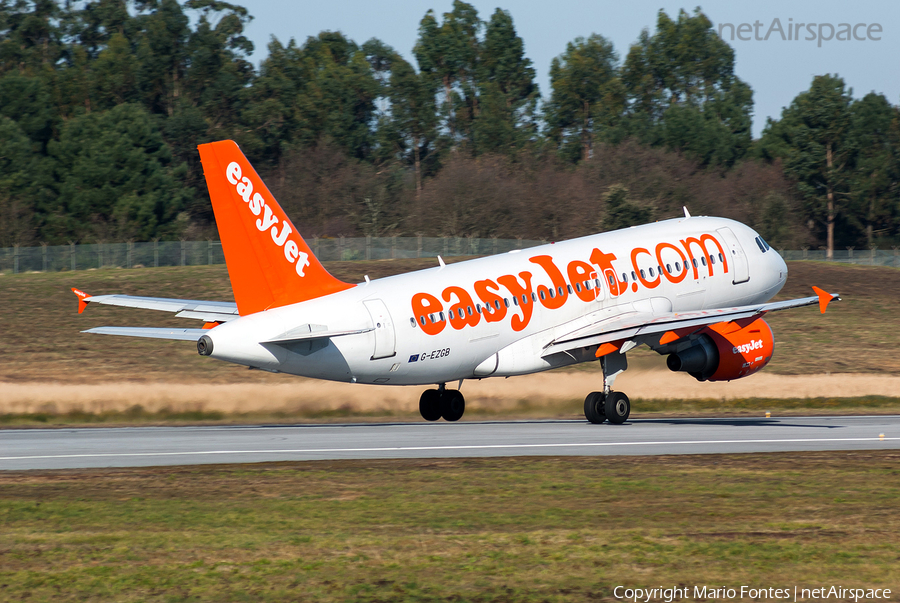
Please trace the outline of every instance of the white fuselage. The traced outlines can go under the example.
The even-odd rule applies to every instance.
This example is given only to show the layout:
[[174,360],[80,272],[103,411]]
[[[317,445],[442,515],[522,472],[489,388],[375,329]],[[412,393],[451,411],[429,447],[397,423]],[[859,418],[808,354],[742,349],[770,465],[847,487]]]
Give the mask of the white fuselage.
[[[665,221],[371,281],[332,295],[244,316],[209,330],[215,358],[266,370],[337,381],[397,385],[426,385],[471,378],[525,374],[592,359],[594,354],[542,358],[541,351],[554,339],[621,312],[679,312],[766,302],[782,288],[788,268],[776,252],[763,253],[754,240],[758,234],[742,223],[720,218],[693,217]],[[305,325],[313,325],[311,330],[363,332],[290,343],[265,343]],[[502,305],[488,316],[483,308],[488,303]]]

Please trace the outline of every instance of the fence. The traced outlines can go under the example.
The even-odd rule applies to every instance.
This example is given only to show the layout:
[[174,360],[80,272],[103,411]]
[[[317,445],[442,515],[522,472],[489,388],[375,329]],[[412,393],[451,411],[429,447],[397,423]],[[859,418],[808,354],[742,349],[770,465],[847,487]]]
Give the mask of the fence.
[[[0,248],[0,272],[35,272],[113,268],[213,265],[226,263],[220,241],[155,241],[148,242],[106,243],[52,246]],[[315,237],[306,241],[321,261],[342,261],[432,257],[441,256],[445,257],[494,254],[541,245],[546,241],[515,239],[485,239],[461,237],[344,237],[327,239]]]
[[[18,272],[77,270],[118,267],[123,268],[225,264],[220,241],[158,241],[142,243],[120,243],[0,248],[0,272]],[[323,261],[375,260],[380,259],[489,255],[542,245],[545,241],[517,239],[487,239],[460,237],[341,237],[337,238],[313,238],[308,241],[315,255]],[[833,262],[900,267],[900,254],[896,247],[891,250],[834,250]],[[826,261],[825,250],[778,250],[786,260],[811,260]]]

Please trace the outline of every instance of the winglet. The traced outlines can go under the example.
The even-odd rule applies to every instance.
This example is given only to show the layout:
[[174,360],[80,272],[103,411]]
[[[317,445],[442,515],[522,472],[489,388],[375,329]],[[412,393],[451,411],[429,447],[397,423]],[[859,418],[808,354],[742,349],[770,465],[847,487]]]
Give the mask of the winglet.
[[79,298],[78,307],[78,313],[81,314],[87,306],[89,297],[86,293],[80,290],[75,288],[71,288],[72,292]]
[[811,286],[813,290],[819,298],[819,302],[820,312],[824,314],[830,301],[836,300],[840,300],[839,295],[827,293],[827,292],[815,286]]

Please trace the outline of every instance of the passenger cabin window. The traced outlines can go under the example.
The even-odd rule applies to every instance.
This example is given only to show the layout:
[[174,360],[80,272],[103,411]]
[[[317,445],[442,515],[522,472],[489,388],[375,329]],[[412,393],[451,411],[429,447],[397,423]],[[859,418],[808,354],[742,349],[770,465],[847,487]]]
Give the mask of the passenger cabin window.
[[444,313],[441,311],[440,313],[439,311],[440,321],[442,322],[446,321]]
[[416,325],[416,321],[414,317],[411,317],[410,320],[411,325],[414,329]]
[[566,285],[568,292],[570,295],[573,294],[573,290],[571,285]]
[[[531,295],[533,301],[535,302],[537,301],[537,297],[536,293],[532,292]],[[543,295],[541,297],[543,300]]]
[[480,314],[482,313],[482,308],[480,304],[476,304],[476,312]]
[[435,316],[432,312],[432,314],[429,314],[429,318],[432,324],[436,323],[437,321],[435,320]]
[[681,266],[680,262],[676,261],[675,266],[676,273],[677,272],[681,272]]
[[[503,301],[506,308],[510,307],[510,303],[508,299],[509,298],[504,298]],[[497,303],[498,307],[499,310],[499,303]]]
[[672,274],[672,271],[671,264],[666,264],[666,269],[669,274]]
[[426,325],[426,320],[425,316],[420,316],[419,319],[421,324],[424,326]]
[[640,274],[642,279],[646,279],[646,274],[644,270],[645,269],[640,269]]
[[467,309],[468,315],[473,315],[473,310],[472,306],[468,306]]
[[653,278],[655,276],[655,272],[653,267],[649,268],[649,273],[651,278]]
[[714,256],[712,255],[710,255],[709,258],[711,264],[714,265],[715,265],[716,261]]
[[582,289],[580,283],[576,283],[575,286],[575,290],[580,293]]
[[527,304],[528,302],[528,298],[526,294],[522,294],[521,298],[523,304]]
[[545,300],[546,298],[545,292],[543,291],[541,291],[540,294],[540,298],[541,300]]
[[701,258],[701,262],[703,266],[707,266],[707,264],[706,257],[704,256],[702,257]]
[[724,263],[724,258],[722,253],[719,253],[718,256],[719,260]]
[[696,258],[692,258],[692,263],[695,268],[697,268],[699,264]]

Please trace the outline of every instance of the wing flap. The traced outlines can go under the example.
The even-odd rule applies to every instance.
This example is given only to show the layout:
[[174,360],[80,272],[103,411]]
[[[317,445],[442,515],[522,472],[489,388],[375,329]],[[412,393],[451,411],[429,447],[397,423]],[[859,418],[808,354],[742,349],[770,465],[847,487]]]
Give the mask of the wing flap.
[[103,326],[81,331],[85,333],[139,337],[174,340],[193,341],[195,342],[208,331],[203,329],[189,328],[182,329],[178,328],[123,327],[122,327]]

